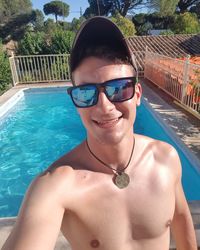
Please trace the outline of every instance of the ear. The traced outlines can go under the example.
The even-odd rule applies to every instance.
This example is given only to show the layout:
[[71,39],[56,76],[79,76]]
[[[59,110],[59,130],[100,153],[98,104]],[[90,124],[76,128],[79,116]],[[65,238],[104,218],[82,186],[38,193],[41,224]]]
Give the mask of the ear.
[[139,106],[140,106],[141,102],[142,91],[142,87],[140,83],[137,83],[135,87],[136,102],[136,105]]

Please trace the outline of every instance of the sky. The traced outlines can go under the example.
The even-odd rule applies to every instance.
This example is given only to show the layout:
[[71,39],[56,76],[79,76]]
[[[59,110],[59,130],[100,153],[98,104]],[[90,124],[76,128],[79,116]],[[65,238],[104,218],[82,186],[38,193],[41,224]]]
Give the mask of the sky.
[[[82,13],[84,13],[85,9],[89,6],[88,1],[89,0],[63,0],[61,1],[67,3],[70,7],[70,12],[69,16],[64,19],[66,21],[71,22],[74,17],[79,18],[80,16],[80,8],[82,8]],[[32,0],[33,9],[39,9],[43,11],[43,5],[49,2],[51,2],[51,0]],[[45,17],[47,17],[48,18],[54,18],[54,16],[50,15],[49,15]],[[60,16],[59,19],[63,20],[62,16],[61,18]]]

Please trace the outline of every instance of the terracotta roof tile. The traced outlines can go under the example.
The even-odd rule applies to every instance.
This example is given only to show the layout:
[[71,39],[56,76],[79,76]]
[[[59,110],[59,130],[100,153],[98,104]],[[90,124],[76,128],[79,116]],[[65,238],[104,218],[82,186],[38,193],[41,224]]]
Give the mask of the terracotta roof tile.
[[[138,67],[139,70],[142,71],[144,67],[144,58],[146,47],[147,47],[149,51],[157,53],[174,58],[185,58],[188,54],[192,56],[200,56],[200,34],[194,35],[188,35],[183,34],[181,35],[173,35],[167,36],[169,35],[161,36],[162,35],[156,36],[135,36],[127,38],[128,43],[130,48],[135,54]],[[199,59],[195,61],[200,61]]]

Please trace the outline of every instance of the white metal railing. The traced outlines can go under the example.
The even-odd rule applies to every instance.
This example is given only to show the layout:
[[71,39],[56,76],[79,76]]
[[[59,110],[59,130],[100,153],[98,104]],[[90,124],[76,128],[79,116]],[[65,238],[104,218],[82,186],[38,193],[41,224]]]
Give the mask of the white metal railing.
[[[70,81],[69,60],[69,54],[55,54],[53,55],[39,55],[17,56],[12,55],[9,59],[12,74],[13,84],[14,85],[21,83],[32,83],[47,82],[66,81]],[[139,72],[139,76],[143,76],[144,70],[144,61],[145,51],[135,51],[134,54],[136,58],[136,62]]]
[[30,83],[47,82],[66,81],[70,80],[69,61],[69,54],[57,54],[55,55],[41,55],[19,56],[15,56],[13,55],[9,58],[12,75],[13,81],[13,85],[20,83]]
[[184,60],[171,58],[169,57],[147,51],[146,50],[145,58],[144,77],[148,79],[154,83],[177,100],[199,114],[200,114],[200,65],[190,63],[190,59],[189,57]]
[[[144,68],[144,77],[150,80],[180,102],[196,112],[200,114],[200,65],[191,64],[188,58],[185,60],[176,59],[147,51],[135,51],[136,62],[138,69],[143,77],[143,66]],[[65,81],[70,81],[69,60],[69,54],[58,54],[56,55],[40,55],[18,56],[13,55],[9,58],[13,81],[13,85],[20,83],[31,83]]]

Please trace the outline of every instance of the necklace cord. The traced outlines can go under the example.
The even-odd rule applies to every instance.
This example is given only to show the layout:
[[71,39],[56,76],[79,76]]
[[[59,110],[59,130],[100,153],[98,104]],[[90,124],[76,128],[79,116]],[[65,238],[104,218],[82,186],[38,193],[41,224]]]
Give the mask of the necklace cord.
[[135,146],[135,138],[134,136],[134,140],[132,148],[131,154],[129,158],[129,160],[127,164],[123,169],[119,170],[117,170],[111,167],[96,156],[92,151],[89,146],[87,138],[86,140],[86,144],[89,151],[93,157],[105,166],[110,169],[114,171],[116,173],[114,174],[119,174],[123,172],[124,172],[124,171],[129,165],[131,161]]

